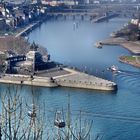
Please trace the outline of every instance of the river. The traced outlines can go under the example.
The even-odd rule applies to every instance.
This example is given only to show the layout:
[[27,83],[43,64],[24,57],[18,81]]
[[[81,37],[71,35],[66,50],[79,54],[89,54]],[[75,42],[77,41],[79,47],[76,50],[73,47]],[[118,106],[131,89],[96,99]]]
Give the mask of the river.
[[[71,111],[74,117],[79,111],[77,110],[82,110],[82,116],[91,120],[93,120],[93,125],[92,132],[94,135],[100,134],[103,140],[140,140],[140,118],[140,97],[140,70],[129,65],[118,62],[118,57],[124,54],[128,55],[132,54],[125,49],[119,46],[105,46],[101,49],[95,48],[95,42],[109,37],[110,33],[119,29],[126,23],[127,23],[128,19],[117,18],[113,19],[108,22],[100,23],[92,23],[88,20],[80,21],[77,17],[77,20],[73,21],[70,19],[64,20],[60,19],[56,20],[51,20],[44,23],[39,27],[33,31],[29,35],[29,40],[31,43],[34,41],[42,46],[46,48],[51,55],[51,59],[58,62],[62,63],[68,66],[76,67],[82,71],[86,71],[91,74],[93,74],[106,79],[114,81],[118,84],[118,90],[115,92],[111,92],[91,90],[78,89],[70,88],[37,88],[37,92],[33,94],[34,97],[39,104],[45,102],[46,106],[45,110],[53,110],[57,108],[62,108],[66,109],[68,102],[68,94],[70,94],[70,99]],[[112,65],[116,65],[120,68],[120,73],[114,75],[106,69]],[[25,97],[31,98],[33,96],[28,92],[30,88],[26,88],[22,91]],[[54,117],[50,117],[51,120],[54,120]]]

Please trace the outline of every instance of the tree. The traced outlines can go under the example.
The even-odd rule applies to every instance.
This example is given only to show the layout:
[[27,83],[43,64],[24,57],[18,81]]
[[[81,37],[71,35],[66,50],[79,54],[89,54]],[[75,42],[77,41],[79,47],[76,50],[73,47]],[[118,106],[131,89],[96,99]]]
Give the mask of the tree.
[[22,90],[17,87],[14,89],[15,91],[13,96],[12,93],[13,95],[12,91],[11,86],[9,86],[6,93],[2,98],[2,105],[1,124],[1,131],[2,135],[1,138],[3,138],[5,140],[43,140],[42,135],[43,137],[43,121],[40,117],[39,119],[39,112],[34,104],[32,104],[32,109],[31,107],[29,111],[27,111],[27,106],[30,107],[26,104],[24,104],[23,100],[20,96],[19,91]]
[[[45,121],[49,119],[45,117],[45,105],[43,110],[35,104],[34,97],[31,105],[28,105],[26,101],[20,96],[21,88],[21,86],[13,86],[9,85],[6,91],[6,92],[2,98],[2,106],[0,122],[0,140],[52,140],[93,140],[92,136],[90,134],[93,122],[94,121],[84,120],[82,118],[82,111],[80,111],[80,114],[76,120],[72,121],[72,117],[70,107],[70,98],[69,100],[67,114],[67,118],[66,125],[64,125],[63,129],[59,128],[57,128],[59,135],[54,131],[52,132],[46,130],[48,129],[44,128],[49,126],[45,125]],[[54,124],[52,127],[54,128]],[[34,92],[33,89],[32,92]]]

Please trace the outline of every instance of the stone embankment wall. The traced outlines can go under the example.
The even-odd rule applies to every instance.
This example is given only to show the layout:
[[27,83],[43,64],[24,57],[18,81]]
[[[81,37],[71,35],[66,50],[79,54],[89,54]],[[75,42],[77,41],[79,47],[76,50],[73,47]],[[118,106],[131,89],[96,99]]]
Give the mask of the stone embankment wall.
[[74,70],[66,68],[64,68],[63,71],[66,71],[63,76],[62,74],[61,74],[54,77],[49,77],[45,76],[39,77],[39,76],[21,75],[6,74],[2,76],[1,75],[0,81],[1,83],[12,84],[29,85],[35,86],[52,87],[62,86],[63,87],[69,87],[78,88],[91,89],[100,90],[113,91],[117,89],[117,87],[116,83],[100,78],[87,74]]
[[27,85],[37,86],[50,87],[54,87],[58,86],[51,78],[47,77],[38,77],[36,76],[32,77],[28,75],[19,75],[8,74],[1,76],[0,81],[0,83],[10,84],[14,84]]
[[118,38],[120,37],[116,38],[110,38],[102,41],[98,41],[103,45],[118,45],[123,47],[130,51],[132,53],[138,55],[140,54],[140,43],[137,41],[135,41],[131,42],[133,41],[128,41],[122,38]]
[[65,80],[56,80],[57,84],[64,87],[70,87],[77,88],[90,89],[101,90],[112,91],[117,89],[117,86],[112,84],[108,84],[96,83],[97,82],[92,83],[87,81],[86,83],[86,81],[84,82],[74,80],[72,81],[64,79]]
[[112,91],[117,89],[117,87],[116,83],[100,78],[90,75],[80,72],[69,69],[66,69],[72,72],[71,73],[71,74],[64,75],[62,76],[58,76],[54,77],[55,82],[60,86],[69,87],[79,88],[90,89],[103,90]]

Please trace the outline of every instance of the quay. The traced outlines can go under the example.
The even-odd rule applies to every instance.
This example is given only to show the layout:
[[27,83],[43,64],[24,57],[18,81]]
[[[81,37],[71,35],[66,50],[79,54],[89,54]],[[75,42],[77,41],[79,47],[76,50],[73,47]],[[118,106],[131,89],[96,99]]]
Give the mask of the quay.
[[103,22],[112,18],[114,18],[120,15],[118,13],[114,13],[112,14],[107,14],[98,18],[94,19],[93,22],[96,23]]
[[67,68],[63,69],[67,71],[71,73],[69,74],[64,75],[60,76],[56,76],[52,78],[56,81],[56,83],[59,85],[64,87],[81,88],[88,89],[103,90],[110,91],[117,90],[117,86],[116,83],[96,77],[96,76],[91,75],[81,72]]
[[56,87],[57,86],[56,83],[53,82],[51,78],[47,77],[42,77],[36,76],[32,77],[29,75],[13,74],[3,74],[5,75],[1,75],[0,79],[0,83],[9,84],[25,85],[36,86],[52,87]]
[[112,91],[117,90],[117,86],[116,83],[106,80],[81,72],[68,68],[60,68],[62,69],[51,70],[36,74],[35,76],[26,75],[16,74],[5,74],[0,77],[0,83],[10,84],[25,85],[35,86],[48,87],[57,87],[59,86],[64,87],[68,87],[86,89],[103,90],[108,91]]
[[25,28],[15,35],[15,38],[22,36],[26,36],[28,34],[34,29],[38,27],[41,23],[41,21],[40,21],[30,24]]
[[[57,86],[66,87],[79,88],[86,89],[99,90],[112,91],[117,90],[117,86],[116,83],[96,77],[97,76],[90,75],[74,69],[63,66],[63,65],[50,60],[50,53],[49,55],[47,51],[43,54],[37,50],[38,46],[33,42],[30,47],[31,48],[26,55],[21,55],[9,56],[9,57],[5,59],[5,68],[0,76],[0,83],[10,84],[27,85],[35,86],[52,87],[59,87]],[[42,59],[46,57],[45,61]]]
[[100,41],[103,47],[103,45],[119,45],[125,48],[131,52],[132,53],[136,55],[139,55],[140,53],[140,43],[137,41],[128,41],[125,39],[121,38],[117,37],[119,38],[111,38],[101,41]]

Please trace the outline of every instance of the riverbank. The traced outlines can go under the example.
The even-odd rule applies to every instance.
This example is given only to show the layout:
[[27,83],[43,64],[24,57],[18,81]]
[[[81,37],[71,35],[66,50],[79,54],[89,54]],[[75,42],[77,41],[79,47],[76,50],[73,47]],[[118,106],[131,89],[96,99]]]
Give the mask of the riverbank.
[[132,65],[136,67],[140,68],[140,62],[139,58],[140,56],[120,56],[119,59],[120,62]]
[[15,33],[15,38],[22,36],[27,36],[30,32],[36,28],[41,25],[42,21],[40,20],[38,20],[38,21],[30,24],[26,26],[22,29],[22,28],[16,32]]
[[116,83],[96,77],[92,75],[86,74],[82,72],[77,71],[69,68],[63,68],[59,69],[51,71],[51,70],[47,72],[48,71],[41,73],[40,71],[40,73],[33,76],[29,75],[13,74],[7,74],[1,75],[0,79],[0,83],[10,84],[25,85],[35,86],[46,87],[59,87],[57,86],[66,87],[76,88],[87,89],[97,90],[112,91],[117,90],[117,86]]
[[120,38],[110,38],[102,41],[98,41],[103,45],[119,45],[125,48],[131,52],[132,53],[136,55],[139,55],[140,53],[140,42],[136,41],[135,42],[133,41],[127,41],[126,39]]
[[[101,41],[99,41],[102,46],[107,45],[119,45],[130,51],[133,55],[140,55],[140,42],[138,41],[128,41],[122,38],[111,38]],[[126,56],[120,56],[119,59],[120,62],[126,63],[132,65],[136,67],[139,67],[140,69],[140,61],[137,61],[137,59],[135,59],[132,55],[130,60],[130,57]]]
[[[117,86],[116,83],[97,77],[82,72],[67,68],[63,68],[59,70],[58,69],[54,70],[54,68],[52,71],[47,69],[45,73],[38,73],[34,75],[33,74],[33,78],[30,77],[30,73],[29,75],[11,74],[6,74],[0,78],[0,82],[3,83],[7,83],[25,85],[41,86],[48,87],[55,87],[59,86],[66,87],[79,88],[88,89],[99,90],[112,91],[117,90]],[[17,40],[23,39],[26,43],[26,41],[23,36],[30,32],[31,31],[35,28],[38,27],[39,24],[33,23],[35,24],[28,25],[25,29],[21,29],[21,31],[16,34],[13,38],[13,42],[15,38]],[[27,47],[28,46],[24,51],[25,51],[24,54],[26,54],[30,48],[30,44],[27,43]],[[23,49],[24,48],[17,44],[17,48],[19,49]],[[7,44],[8,47],[9,45],[11,49],[15,52],[15,49],[12,49],[10,45],[11,44]],[[4,36],[5,40],[9,36]],[[17,51],[16,51],[17,53],[15,54],[21,54]],[[41,46],[39,49],[43,50]],[[46,51],[44,48],[44,52]],[[23,52],[22,50],[21,52]],[[13,43],[14,45],[14,42]]]
[[[0,79],[0,83],[10,84],[27,85],[34,86],[51,87],[55,87],[60,86],[65,87],[80,88],[87,89],[102,90],[109,91],[113,91],[117,89],[117,87],[116,83],[102,79],[102,78],[95,77],[95,76],[83,73],[82,72],[67,68],[62,68],[60,65],[60,68],[56,67],[57,68],[47,69],[45,70],[47,71],[41,71],[36,73],[32,78],[31,75],[11,74],[5,74],[1,75]],[[1,37],[0,40],[2,42],[0,46],[0,51],[4,53],[6,55],[6,52],[14,53],[15,57],[17,55],[26,54],[30,48],[30,44],[26,42],[23,38],[19,37],[15,38],[16,37],[5,36],[7,37]],[[41,47],[39,47],[39,51],[41,52],[42,50],[42,54],[46,52],[46,49],[44,49]]]
[[25,85],[36,86],[40,86],[44,87],[42,86],[49,87],[54,87],[58,86],[57,84],[53,82],[51,78],[47,77],[45,77],[33,76],[33,77],[29,75],[13,74],[5,74],[1,76],[0,79],[0,83],[9,84]]

